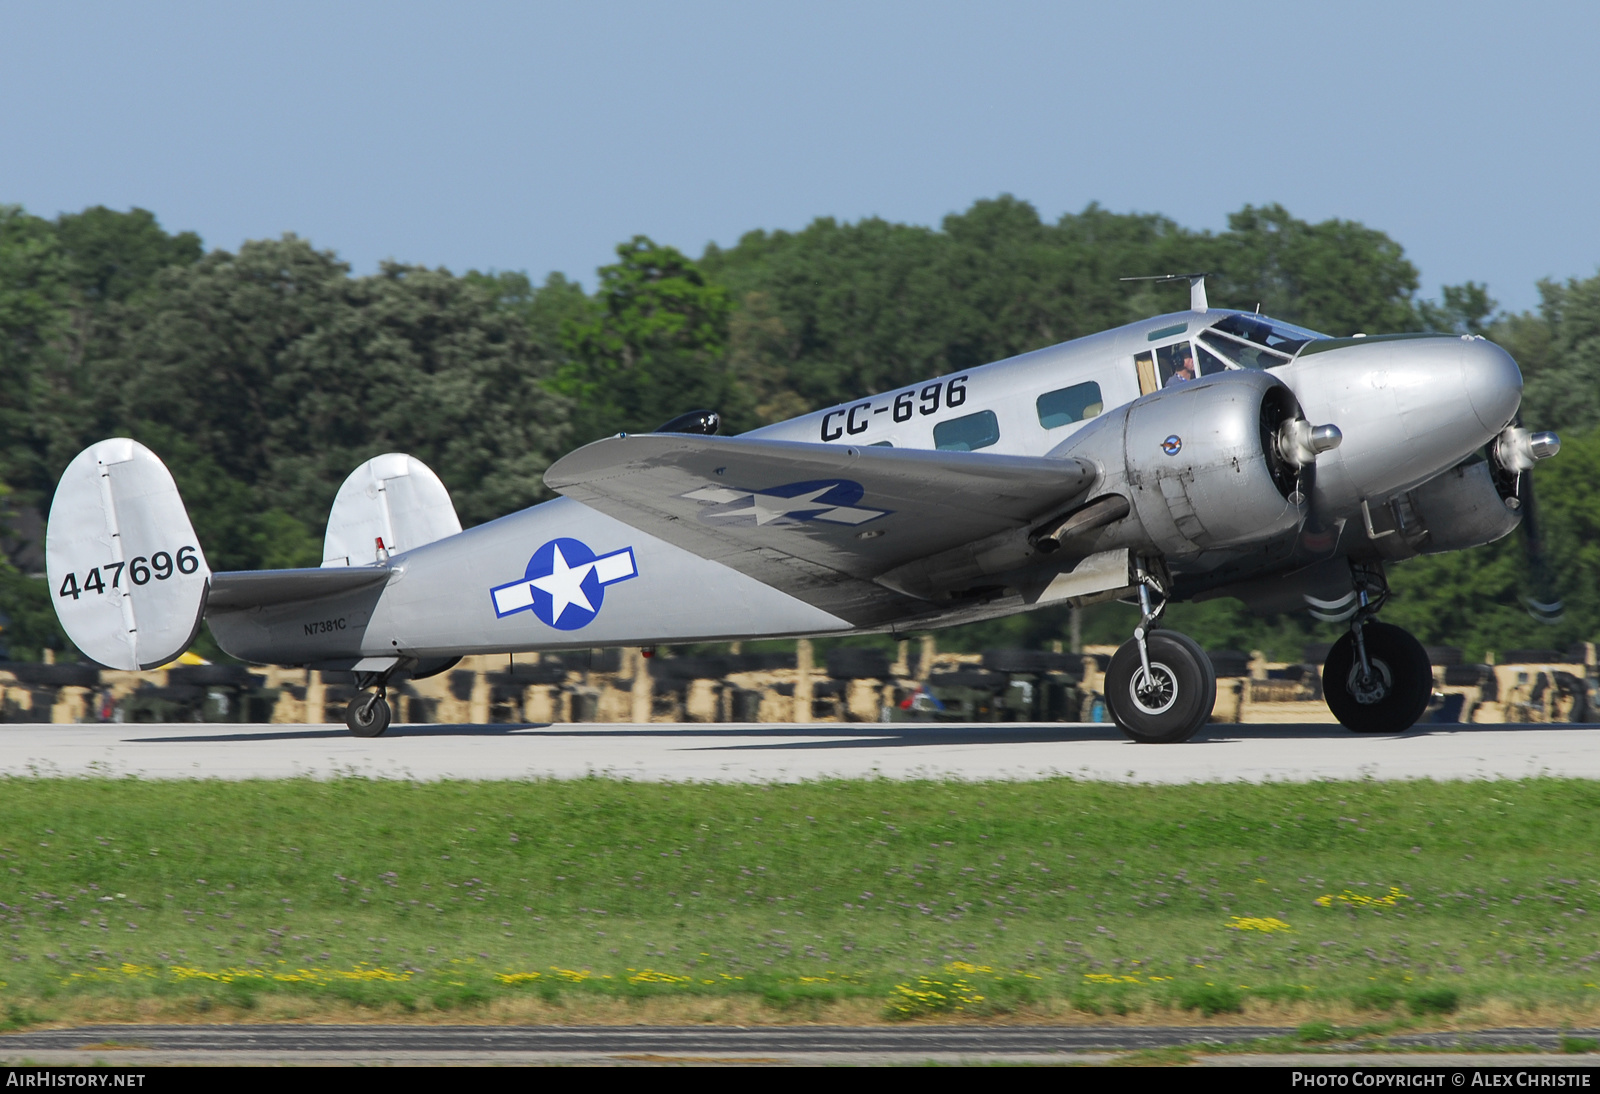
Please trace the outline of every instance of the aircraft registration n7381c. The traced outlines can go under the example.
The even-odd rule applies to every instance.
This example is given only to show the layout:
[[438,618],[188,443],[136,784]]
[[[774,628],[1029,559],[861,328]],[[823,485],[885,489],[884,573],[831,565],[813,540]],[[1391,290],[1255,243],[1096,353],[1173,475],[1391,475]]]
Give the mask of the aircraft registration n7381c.
[[[1479,336],[1402,334],[1332,338],[1263,316],[1207,306],[1203,275],[1189,275],[1190,308],[725,438],[713,411],[689,412],[650,434],[617,435],[583,446],[548,467],[545,484],[563,496],[463,532],[446,488],[422,462],[403,454],[378,455],[353,471],[332,503],[321,568],[212,573],[167,467],[133,439],[106,439],[80,453],[62,474],[47,524],[47,568],[61,624],[82,653],[111,668],[160,666],[188,647],[204,618],[224,651],[245,661],[353,671],[360,690],[345,716],[353,733],[376,737],[388,726],[387,684],[443,671],[465,654],[924,630],[1042,607],[1134,599],[1142,619],[1107,667],[1105,697],[1117,725],[1136,742],[1185,741],[1211,716],[1216,686],[1210,659],[1190,637],[1158,625],[1168,601],[1229,595],[1262,612],[1306,609],[1349,625],[1324,665],[1325,698],[1339,721],[1356,732],[1401,732],[1421,717],[1433,689],[1428,657],[1411,634],[1375,619],[1387,595],[1385,563],[1493,542],[1531,516],[1530,467],[1560,448],[1554,433],[1530,433],[1517,422],[1523,378],[1510,355]],[[1549,592],[1529,602],[1537,612],[1559,612]]]

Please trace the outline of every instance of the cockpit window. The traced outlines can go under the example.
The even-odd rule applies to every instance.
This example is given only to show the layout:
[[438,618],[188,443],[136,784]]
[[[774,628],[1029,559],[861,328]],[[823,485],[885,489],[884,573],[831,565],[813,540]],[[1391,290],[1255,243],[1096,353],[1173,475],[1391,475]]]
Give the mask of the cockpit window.
[[1218,355],[1236,367],[1248,369],[1263,369],[1287,363],[1291,359],[1286,355],[1280,354],[1261,346],[1208,331],[1201,339],[1201,344],[1211,348]]
[[1214,351],[1240,367],[1262,369],[1285,363],[1309,342],[1329,337],[1282,321],[1255,315],[1234,314],[1227,316],[1203,332],[1205,343]]
[[1198,362],[1201,374],[1207,376],[1227,370],[1223,360],[1206,348],[1205,343],[1200,343],[1198,351]]
[[1176,386],[1194,379],[1199,375],[1190,344],[1185,341],[1158,348],[1156,352],[1156,362],[1161,383],[1164,388]]
[[1297,350],[1308,341],[1329,337],[1282,321],[1256,315],[1232,314],[1213,325],[1211,329],[1290,354]]

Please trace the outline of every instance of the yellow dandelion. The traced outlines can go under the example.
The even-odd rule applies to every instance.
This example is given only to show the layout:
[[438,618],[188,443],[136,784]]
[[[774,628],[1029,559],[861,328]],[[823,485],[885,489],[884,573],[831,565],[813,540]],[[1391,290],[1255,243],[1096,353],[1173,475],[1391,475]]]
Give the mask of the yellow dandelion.
[[1243,931],[1260,931],[1266,933],[1282,931],[1291,931],[1292,927],[1286,922],[1275,917],[1248,917],[1232,916],[1226,926],[1231,929]]

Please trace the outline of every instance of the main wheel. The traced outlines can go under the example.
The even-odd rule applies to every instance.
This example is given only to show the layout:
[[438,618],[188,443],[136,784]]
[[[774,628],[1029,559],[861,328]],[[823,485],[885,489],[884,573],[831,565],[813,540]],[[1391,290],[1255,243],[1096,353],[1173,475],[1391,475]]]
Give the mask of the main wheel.
[[1210,660],[1196,642],[1181,633],[1157,629],[1146,637],[1151,673],[1146,677],[1136,641],[1124,643],[1112,657],[1105,676],[1105,699],[1116,724],[1131,740],[1141,743],[1173,743],[1189,740],[1210,717],[1216,698],[1216,676]]
[[391,711],[389,705],[383,697],[376,695],[358,695],[348,704],[345,716],[346,724],[353,734],[360,737],[380,737],[389,727],[391,719]]
[[1425,649],[1411,634],[1397,626],[1371,621],[1363,626],[1363,636],[1373,675],[1363,681],[1353,633],[1347,633],[1334,644],[1325,662],[1323,676],[1324,699],[1338,721],[1356,733],[1400,733],[1414,725],[1426,709],[1433,690],[1432,668]]

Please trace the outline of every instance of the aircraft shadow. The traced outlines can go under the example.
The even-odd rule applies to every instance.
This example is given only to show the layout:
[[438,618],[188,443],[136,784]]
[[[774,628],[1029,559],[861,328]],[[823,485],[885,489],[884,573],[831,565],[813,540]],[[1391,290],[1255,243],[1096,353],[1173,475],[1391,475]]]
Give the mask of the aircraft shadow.
[[[797,751],[997,744],[1038,744],[1084,742],[1130,743],[1113,725],[1061,723],[1029,724],[944,725],[924,723],[879,723],[846,728],[833,726],[795,727],[774,731],[721,731],[713,735],[691,729],[672,734],[685,737],[728,736],[748,739],[753,736],[827,736],[831,739],[714,745],[690,750],[699,751]],[[1337,724],[1218,724],[1202,729],[1186,746],[1237,744],[1249,741],[1328,739],[1356,743],[1364,739],[1387,740],[1472,732],[1553,728],[1535,725],[1420,724],[1401,734],[1358,735]],[[639,730],[621,732],[618,736],[638,736]],[[1561,727],[1578,729],[1595,727],[1574,724]]]
[[[628,725],[586,728],[595,724],[501,723],[493,724],[402,724],[392,726],[382,739],[452,737],[475,738],[654,738],[743,742],[708,745],[693,750],[808,750],[996,744],[1028,744],[1126,740],[1114,726],[1106,723],[990,723],[720,724],[709,723]],[[1256,740],[1315,739],[1359,740],[1502,732],[1512,730],[1593,729],[1597,725],[1576,723],[1522,724],[1420,723],[1401,734],[1357,735],[1335,723],[1213,724],[1200,731],[1188,745],[1225,744]],[[195,735],[171,735],[127,738],[127,743],[211,743],[353,739],[348,730],[335,725],[246,730]],[[794,742],[796,736],[825,739]]]
[[[1117,739],[1120,735],[1110,726],[1058,724],[991,724],[994,728],[937,725],[927,723],[897,724],[863,723],[848,725],[745,724],[739,725],[704,723],[681,724],[619,725],[614,728],[588,728],[595,723],[539,724],[498,723],[494,724],[403,724],[391,726],[381,739],[419,737],[612,738],[635,739],[642,737],[747,740],[754,738],[792,738],[796,736],[829,736],[842,738],[841,745],[885,744],[888,738],[906,737],[905,743],[918,743],[912,738],[931,737],[926,743],[959,743],[955,738],[980,742],[1034,743],[1073,739]],[[330,725],[325,728],[298,727],[275,730],[252,729],[208,734],[128,738],[128,743],[205,743],[353,739],[347,729]],[[795,747],[792,743],[751,747]]]
[[[819,750],[997,744],[1040,744],[1096,741],[1121,744],[1127,740],[1113,725],[1102,723],[993,723],[975,724],[905,723],[858,723],[850,725],[773,725],[713,728],[708,725],[649,726],[581,731],[581,736],[636,738],[642,736],[691,739],[720,738],[745,742],[702,746],[691,750]],[[1250,741],[1327,739],[1353,742],[1462,733],[1553,728],[1545,725],[1486,725],[1451,723],[1421,723],[1402,734],[1358,735],[1337,724],[1215,724],[1201,730],[1187,745],[1230,744]],[[578,735],[553,726],[517,736],[569,737]],[[793,741],[796,736],[826,739]],[[1575,724],[1561,728],[1594,728]],[[786,738],[782,740],[750,740],[754,738]]]
[[[285,726],[280,730],[264,730],[257,728],[235,732],[220,732],[204,735],[187,735],[128,738],[126,743],[206,743],[313,740],[358,740],[344,727],[330,724],[325,727]],[[385,740],[406,737],[507,737],[526,729],[543,727],[520,724],[405,724],[391,726],[381,739]]]
[[[1121,738],[1114,727],[1097,725],[990,723],[982,726],[921,723],[857,723],[853,724],[769,724],[721,725],[709,724],[645,726],[590,730],[574,733],[553,727],[517,734],[521,737],[639,738],[644,737],[691,740],[716,739],[738,741],[758,740],[771,743],[714,745],[692,750],[839,748],[978,743],[1051,743],[1056,741]],[[794,741],[794,737],[828,738],[824,740]]]

